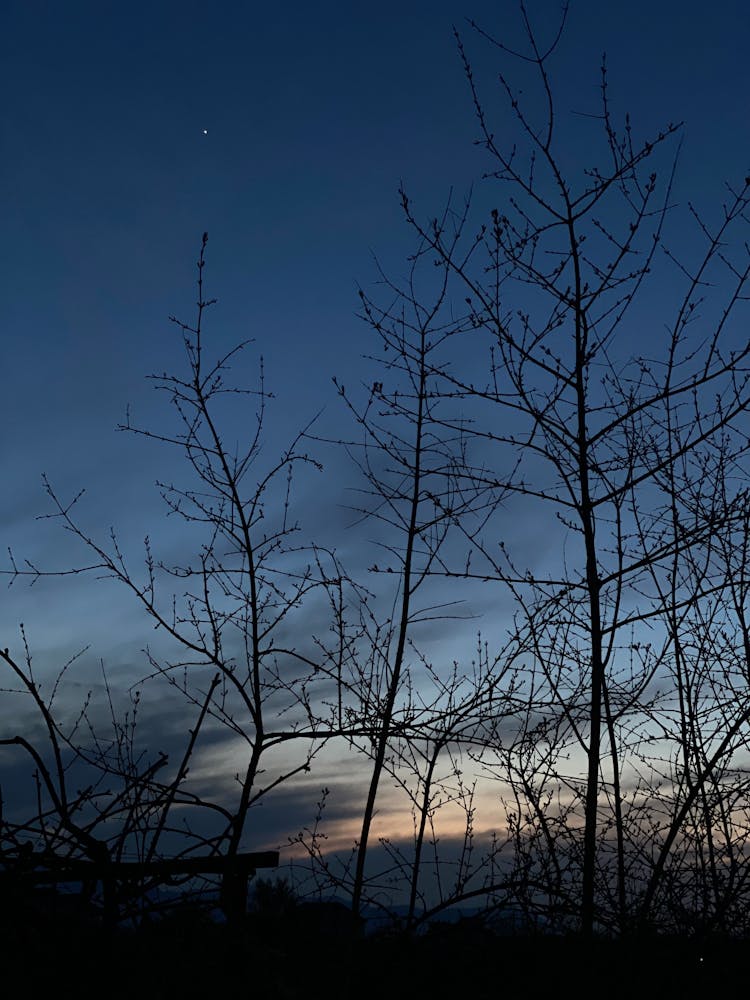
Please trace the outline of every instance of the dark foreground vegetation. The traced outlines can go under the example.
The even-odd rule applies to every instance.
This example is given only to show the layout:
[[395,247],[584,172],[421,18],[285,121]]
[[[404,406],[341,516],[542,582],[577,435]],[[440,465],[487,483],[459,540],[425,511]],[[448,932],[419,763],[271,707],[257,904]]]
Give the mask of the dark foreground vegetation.
[[274,919],[251,914],[235,927],[214,922],[191,906],[136,929],[109,931],[65,917],[6,921],[2,929],[2,987],[23,984],[25,995],[125,998],[159,998],[229,996],[240,998],[358,998],[494,998],[607,996],[635,998],[722,995],[720,991],[744,987],[750,950],[745,942],[718,938],[700,940],[662,936],[585,940],[575,935],[512,935],[497,933],[471,919],[450,923],[435,923],[420,935],[384,930],[367,936],[290,914]]

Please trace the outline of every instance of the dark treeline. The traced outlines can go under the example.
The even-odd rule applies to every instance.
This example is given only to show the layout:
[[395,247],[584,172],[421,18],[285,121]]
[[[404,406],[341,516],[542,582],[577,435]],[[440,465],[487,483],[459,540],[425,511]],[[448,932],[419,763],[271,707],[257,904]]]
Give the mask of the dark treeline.
[[[128,417],[122,429],[182,453],[185,479],[159,485],[169,512],[183,520],[192,551],[179,566],[162,560],[147,540],[143,567],[132,571],[115,535],[100,541],[83,525],[78,503],[46,483],[52,514],[82,545],[82,563],[59,570],[13,561],[10,579],[98,574],[120,581],[165,639],[148,651],[148,674],[122,715],[112,694],[108,726],[88,702],[64,725],[55,701],[76,663],[63,664],[53,681],[36,678],[25,632],[0,653],[6,674],[34,708],[38,723],[20,733],[6,720],[0,746],[28,761],[27,811],[3,795],[0,846],[7,871],[30,870],[47,856],[98,862],[204,856],[230,859],[259,848],[258,806],[313,780],[318,760],[339,752],[365,783],[352,851],[328,850],[327,792],[314,816],[301,815],[287,834],[309,882],[298,890],[346,900],[355,917],[384,909],[403,927],[414,929],[460,905],[512,919],[515,928],[623,935],[746,935],[749,895],[748,740],[750,736],[750,498],[747,475],[750,342],[747,338],[749,178],[727,184],[723,202],[710,217],[673,204],[680,125],[641,139],[630,119],[614,120],[603,63],[598,111],[573,133],[557,110],[551,65],[564,36],[541,39],[522,12],[527,47],[517,54],[479,27],[458,36],[487,177],[472,199],[448,201],[439,217],[422,219],[405,191],[401,203],[415,246],[402,278],[381,274],[376,295],[361,292],[361,315],[372,332],[368,386],[335,385],[350,423],[335,443],[351,456],[354,521],[338,549],[305,537],[294,484],[315,473],[334,442],[313,423],[272,460],[263,447],[273,412],[263,375],[247,390],[231,381],[245,343],[216,358],[205,328],[212,301],[204,290],[205,236],[199,254],[197,315],[190,323],[174,320],[185,352],[181,371],[152,377],[172,406],[161,427],[142,427]],[[177,756],[147,756],[139,743],[138,710],[164,694],[184,699],[185,741]],[[144,878],[121,885],[116,910],[124,924],[152,911],[158,887]],[[194,776],[220,738],[233,748],[232,774],[214,791]],[[467,45],[484,47],[507,108],[490,114]],[[378,807],[396,788],[411,838],[397,841],[379,837]],[[430,637],[474,628],[478,619],[479,638],[464,660],[445,662]],[[358,531],[376,547],[364,572],[343,559]],[[448,812],[464,825],[451,854],[440,841],[441,817]],[[479,800],[491,793],[493,821],[479,825]]]

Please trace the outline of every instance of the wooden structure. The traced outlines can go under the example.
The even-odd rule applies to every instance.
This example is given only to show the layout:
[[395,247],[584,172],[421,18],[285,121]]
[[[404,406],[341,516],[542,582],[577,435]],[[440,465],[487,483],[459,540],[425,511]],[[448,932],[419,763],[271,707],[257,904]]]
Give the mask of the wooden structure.
[[105,926],[115,926],[118,917],[117,908],[118,886],[147,879],[154,887],[169,883],[173,878],[217,874],[222,876],[219,903],[228,920],[238,919],[245,914],[249,880],[259,868],[277,868],[279,861],[279,851],[251,852],[230,856],[217,855],[143,861],[95,861],[73,858],[62,858],[47,852],[31,852],[20,855],[0,857],[0,862],[5,862],[5,869],[0,871],[0,889],[22,891],[30,887],[80,881],[92,895],[97,884],[102,884],[103,918]]

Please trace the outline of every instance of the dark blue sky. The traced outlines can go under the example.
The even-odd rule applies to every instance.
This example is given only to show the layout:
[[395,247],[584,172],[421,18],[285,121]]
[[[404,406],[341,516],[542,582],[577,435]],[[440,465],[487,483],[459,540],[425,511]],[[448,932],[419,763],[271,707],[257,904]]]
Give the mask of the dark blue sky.
[[[369,288],[375,277],[372,252],[397,274],[412,246],[396,197],[401,179],[426,218],[440,211],[451,186],[460,194],[479,183],[486,162],[472,143],[476,125],[450,26],[463,30],[490,107],[501,107],[492,87],[494,54],[463,25],[468,15],[502,38],[518,39],[514,2],[320,3],[65,3],[10,0],[4,7],[0,70],[4,101],[1,166],[3,210],[1,330],[3,483],[0,542],[22,556],[61,566],[72,554],[52,525],[32,519],[46,509],[39,477],[45,472],[63,494],[87,487],[85,515],[94,533],[116,524],[127,546],[163,529],[153,479],[167,476],[164,453],[113,431],[129,401],[143,421],[157,422],[160,408],[142,377],[179,363],[179,345],[167,315],[191,317],[200,233],[209,231],[207,292],[220,300],[208,327],[218,351],[249,335],[257,341],[247,363],[264,354],[269,385],[280,398],[269,425],[271,449],[325,405],[323,421],[344,419],[330,376],[351,383],[368,374],[359,357],[370,347],[367,328],[355,318],[357,284]],[[638,0],[617,4],[575,0],[554,69],[558,107],[571,129],[568,155],[573,166],[587,163],[582,118],[566,118],[568,111],[597,112],[600,54],[607,50],[613,106],[619,116],[628,110],[642,135],[673,119],[687,121],[675,201],[717,206],[723,180],[744,176],[750,163],[748,9],[742,0]],[[136,661],[145,628],[129,603],[114,599],[111,587],[79,584],[29,590],[16,585],[0,605],[0,645],[13,646],[18,620],[25,619],[43,666],[89,641],[94,655],[114,664]],[[311,531],[337,523],[336,488],[347,474],[343,460],[332,458],[328,498],[310,497]],[[560,5],[554,0],[529,3],[541,36],[553,29]]]
[[[368,345],[365,327],[354,318],[357,282],[368,288],[375,277],[371,252],[398,271],[413,243],[402,222],[396,191],[401,178],[425,217],[439,211],[451,186],[463,194],[487,165],[471,142],[477,132],[450,27],[471,15],[491,30],[518,33],[513,3],[382,4],[367,10],[344,4],[261,6],[240,3],[135,5],[21,2],[8,6],[3,45],[4,132],[3,349],[5,371],[4,417],[15,429],[5,448],[17,503],[25,514],[40,471],[103,487],[124,477],[122,443],[110,433],[126,405],[147,392],[141,376],[175,359],[175,342],[164,319],[171,313],[189,314],[193,298],[194,263],[201,232],[210,232],[208,288],[220,301],[212,331],[221,345],[252,335],[267,361],[268,381],[287,405],[294,399],[302,416],[332,401],[330,375],[345,376]],[[607,5],[581,0],[572,7],[555,79],[560,110],[596,111],[600,52],[607,50],[614,108],[629,111],[642,133],[671,119],[688,121],[677,194],[713,205],[721,196],[721,182],[744,171],[750,150],[746,114],[748,70],[744,44],[747,9],[741,2]],[[491,83],[493,54],[466,31],[483,84]],[[560,4],[549,0],[532,5],[539,25],[553,24]]]

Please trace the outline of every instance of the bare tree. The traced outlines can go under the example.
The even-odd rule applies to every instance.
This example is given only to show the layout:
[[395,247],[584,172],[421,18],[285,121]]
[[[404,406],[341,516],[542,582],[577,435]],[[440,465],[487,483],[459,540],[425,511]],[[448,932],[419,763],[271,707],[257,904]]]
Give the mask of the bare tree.
[[653,723],[654,745],[643,765],[662,778],[648,840],[654,860],[643,895],[640,921],[671,925],[684,932],[734,931],[747,887],[740,861],[748,852],[745,766],[750,732],[747,707],[748,639],[746,612],[747,497],[746,470],[748,445],[744,434],[727,429],[703,449],[671,465],[664,479],[665,511],[673,537],[673,555],[667,571],[652,577],[659,594],[670,640],[669,674],[671,681]]
[[[525,630],[534,668],[556,709],[546,720],[565,744],[572,738],[587,762],[581,780],[569,783],[584,808],[581,851],[580,923],[586,935],[605,917],[597,909],[597,893],[609,892],[601,845],[614,833],[615,891],[620,926],[626,920],[625,774],[630,781],[650,714],[644,702],[666,657],[675,653],[668,636],[659,651],[638,657],[640,630],[651,628],[665,604],[649,583],[680,553],[705,539],[707,523],[681,524],[678,537],[666,531],[659,491],[672,466],[709,446],[744,418],[750,399],[746,365],[750,349],[728,322],[746,298],[750,265],[741,247],[737,264],[723,250],[735,229],[747,221],[749,182],[731,189],[718,223],[712,227],[693,213],[706,248],[695,264],[680,260],[667,242],[675,159],[666,155],[680,128],[671,124],[655,137],[638,142],[628,118],[619,132],[610,109],[606,65],[602,63],[600,112],[592,116],[599,131],[599,161],[575,177],[566,166],[567,137],[556,112],[549,62],[561,39],[567,8],[552,42],[543,46],[524,5],[520,4],[527,45],[521,53],[479,28],[475,30],[503,61],[521,61],[536,72],[538,93],[525,104],[503,67],[498,77],[518,133],[501,146],[485,111],[463,41],[457,36],[479,126],[478,144],[486,151],[499,205],[475,234],[459,238],[440,220],[422,224],[404,195],[406,218],[466,301],[462,322],[456,321],[465,359],[475,357],[480,337],[489,348],[489,371],[481,382],[469,365],[463,376],[456,365],[433,369],[443,396],[461,400],[466,415],[460,427],[483,449],[482,481],[515,495],[554,555],[527,563],[506,520],[461,523],[470,560],[446,571],[457,578],[494,578],[512,593],[518,609],[516,631]],[[653,270],[673,283],[677,301],[664,338],[654,330],[650,343],[663,339],[662,352],[650,358],[634,353],[627,322],[642,322],[641,296]],[[709,281],[720,283],[713,315],[699,319],[702,300]]]
[[401,857],[397,865],[402,874],[410,867],[410,912],[413,919],[426,823],[433,810],[434,769],[464,728],[471,729],[495,696],[496,705],[514,655],[509,651],[496,671],[485,670],[470,677],[449,660],[435,665],[430,654],[420,652],[420,644],[442,621],[465,618],[460,599],[447,595],[441,568],[454,531],[465,517],[484,517],[501,499],[496,489],[471,478],[471,461],[462,429],[445,422],[435,374],[457,329],[447,301],[448,274],[431,283],[421,280],[427,244],[422,242],[410,260],[409,273],[403,285],[380,273],[386,294],[392,297],[383,306],[361,291],[362,313],[379,340],[379,351],[370,355],[375,374],[363,405],[336,383],[362,435],[345,443],[361,475],[360,500],[351,505],[359,523],[375,524],[383,532],[377,543],[381,551],[369,569],[374,578],[369,594],[361,587],[357,641],[352,643],[349,670],[356,699],[351,708],[350,740],[372,760],[359,840],[355,848],[350,882],[354,914],[359,914],[368,882],[366,867],[372,827],[383,778],[389,776],[407,795],[419,814],[414,857],[409,864]]
[[[246,390],[227,383],[227,371],[246,344],[240,344],[215,361],[206,361],[204,318],[213,301],[204,297],[203,278],[207,237],[204,233],[198,265],[197,319],[192,326],[172,318],[180,331],[187,364],[186,375],[152,375],[155,388],[168,397],[175,420],[156,430],[139,427],[128,418],[120,429],[178,450],[184,457],[188,483],[158,483],[167,511],[204,535],[192,561],[173,566],[158,558],[146,537],[144,574],[132,573],[114,531],[107,543],[100,543],[81,526],[76,515],[80,495],[66,503],[47,482],[54,517],[92,554],[89,563],[62,571],[66,575],[92,573],[110,577],[126,587],[176,652],[171,658],[146,649],[150,670],[143,682],[164,681],[191,705],[199,718],[180,765],[161,791],[160,810],[152,811],[138,849],[147,860],[154,856],[174,804],[212,814],[218,822],[209,833],[192,832],[197,842],[232,859],[240,852],[252,808],[276,786],[308,771],[315,755],[328,737],[341,733],[341,699],[335,697],[325,705],[315,694],[323,684],[328,691],[342,682],[341,663],[346,641],[335,643],[337,663],[328,654],[321,661],[312,637],[292,624],[317,600],[317,610],[329,608],[340,626],[344,580],[333,553],[295,543],[299,530],[291,509],[294,470],[300,466],[319,468],[319,464],[301,449],[302,431],[276,462],[261,468],[260,455],[268,396],[261,367],[258,389]],[[188,764],[197,751],[200,730],[218,726],[238,745],[237,760],[244,759],[234,802],[221,801],[189,787]],[[241,450],[229,446],[222,435],[222,421],[230,418],[233,401],[246,406],[248,399],[255,403],[255,421]],[[14,576],[60,575],[29,565],[13,569]],[[231,910],[245,902],[224,900]],[[234,883],[230,880],[223,888],[226,896]]]
[[[0,651],[0,656],[16,685],[3,688],[3,693],[33,708],[31,717],[22,707],[19,717],[24,720],[24,733],[0,737],[0,747],[21,749],[31,768],[11,782],[11,802],[3,802],[0,811],[0,850],[5,888],[15,888],[21,906],[37,882],[66,880],[77,863],[88,862],[80,869],[81,894],[90,906],[101,883],[99,898],[105,922],[112,925],[121,913],[113,881],[107,874],[149,829],[155,848],[174,797],[185,774],[192,747],[204,719],[200,716],[175,779],[166,787],[158,777],[168,761],[163,753],[153,760],[137,745],[136,732],[140,695],[136,691],[125,714],[117,714],[105,673],[103,678],[108,697],[109,724],[106,728],[88,697],[67,727],[60,722],[57,702],[64,701],[64,680],[86,649],[71,657],[53,678],[37,677],[25,627],[20,625],[23,662],[7,649]],[[142,898],[148,886],[142,885],[128,896]]]

